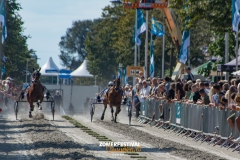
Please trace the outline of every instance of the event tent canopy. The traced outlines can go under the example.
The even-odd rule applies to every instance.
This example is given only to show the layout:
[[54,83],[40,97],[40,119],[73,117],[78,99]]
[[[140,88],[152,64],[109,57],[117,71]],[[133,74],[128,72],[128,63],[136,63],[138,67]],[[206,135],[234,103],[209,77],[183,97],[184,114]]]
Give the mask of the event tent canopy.
[[207,68],[209,64],[213,64],[211,63],[213,62],[209,61],[205,63],[193,69],[192,69],[191,73],[194,75],[198,75],[198,70],[205,68]]
[[93,77],[93,75],[91,75],[87,69],[88,60],[86,58],[81,65],[69,75],[73,76],[71,77]]
[[52,59],[52,57],[50,57],[47,62],[43,65],[40,72],[42,76],[58,76],[58,73],[59,69]]
[[[226,71],[227,72],[231,72],[236,71],[236,59],[233,59],[233,60],[225,64],[221,64],[217,65],[217,70],[218,72],[222,72]],[[240,55],[237,60],[238,64],[238,68],[240,68]]]

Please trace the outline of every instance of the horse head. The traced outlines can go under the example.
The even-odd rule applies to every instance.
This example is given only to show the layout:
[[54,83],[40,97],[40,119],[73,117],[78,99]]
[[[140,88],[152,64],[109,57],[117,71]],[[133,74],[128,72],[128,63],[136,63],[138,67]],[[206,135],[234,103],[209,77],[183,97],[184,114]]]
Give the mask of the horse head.
[[[33,77],[35,81],[39,81],[40,79],[41,73],[40,72],[41,68],[39,69],[34,71],[33,73]],[[34,68],[33,67],[33,69],[34,69]]]
[[120,78],[116,79],[114,81],[115,90],[116,88],[118,90],[120,87]]

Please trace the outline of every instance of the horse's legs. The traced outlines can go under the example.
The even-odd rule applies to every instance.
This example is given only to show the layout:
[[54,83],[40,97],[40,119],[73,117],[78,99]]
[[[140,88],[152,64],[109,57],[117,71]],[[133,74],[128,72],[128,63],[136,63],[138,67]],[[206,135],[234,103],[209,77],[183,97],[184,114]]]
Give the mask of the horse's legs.
[[31,112],[34,110],[33,101],[29,100],[30,108],[29,114],[29,118],[32,118],[32,116]]
[[110,105],[112,118],[111,120],[114,121],[114,117],[113,116],[114,110],[112,105]]
[[119,114],[121,110],[120,106],[116,106],[115,116],[114,121],[116,124],[117,120],[116,122],[117,114]]
[[107,105],[108,104],[104,103],[104,108],[101,118],[101,120],[104,120],[105,111],[107,107]]

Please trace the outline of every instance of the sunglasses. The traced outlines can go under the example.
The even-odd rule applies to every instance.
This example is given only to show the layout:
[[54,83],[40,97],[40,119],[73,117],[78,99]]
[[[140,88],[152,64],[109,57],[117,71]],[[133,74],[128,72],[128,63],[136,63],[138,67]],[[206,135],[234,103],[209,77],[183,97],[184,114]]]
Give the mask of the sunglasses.
[[112,85],[107,85],[110,86],[114,86]]

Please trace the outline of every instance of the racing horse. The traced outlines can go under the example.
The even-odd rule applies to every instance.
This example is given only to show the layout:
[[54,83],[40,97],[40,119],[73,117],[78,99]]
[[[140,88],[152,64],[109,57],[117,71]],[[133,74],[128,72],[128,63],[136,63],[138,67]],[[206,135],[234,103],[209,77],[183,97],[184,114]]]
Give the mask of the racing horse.
[[31,85],[29,90],[27,94],[27,99],[30,105],[29,118],[32,118],[32,113],[30,113],[34,110],[34,106],[33,103],[36,102],[37,102],[38,107],[41,111],[42,107],[40,106],[40,102],[41,104],[44,98],[44,89],[41,83],[40,82],[40,78],[41,74],[40,72],[41,68],[37,69],[39,70],[34,70],[34,69],[33,67],[33,72],[32,76],[33,80],[32,81],[32,85]]
[[[108,93],[104,95],[103,104],[104,104],[104,108],[101,118],[102,121],[104,119],[105,111],[107,107],[107,105],[108,103],[111,109],[112,121],[114,121],[116,123],[117,114],[119,114],[121,110],[121,106],[122,98],[122,89],[120,87],[120,78],[114,80],[114,85],[109,89]],[[113,106],[116,106],[115,116],[114,118],[113,113],[114,111]]]

